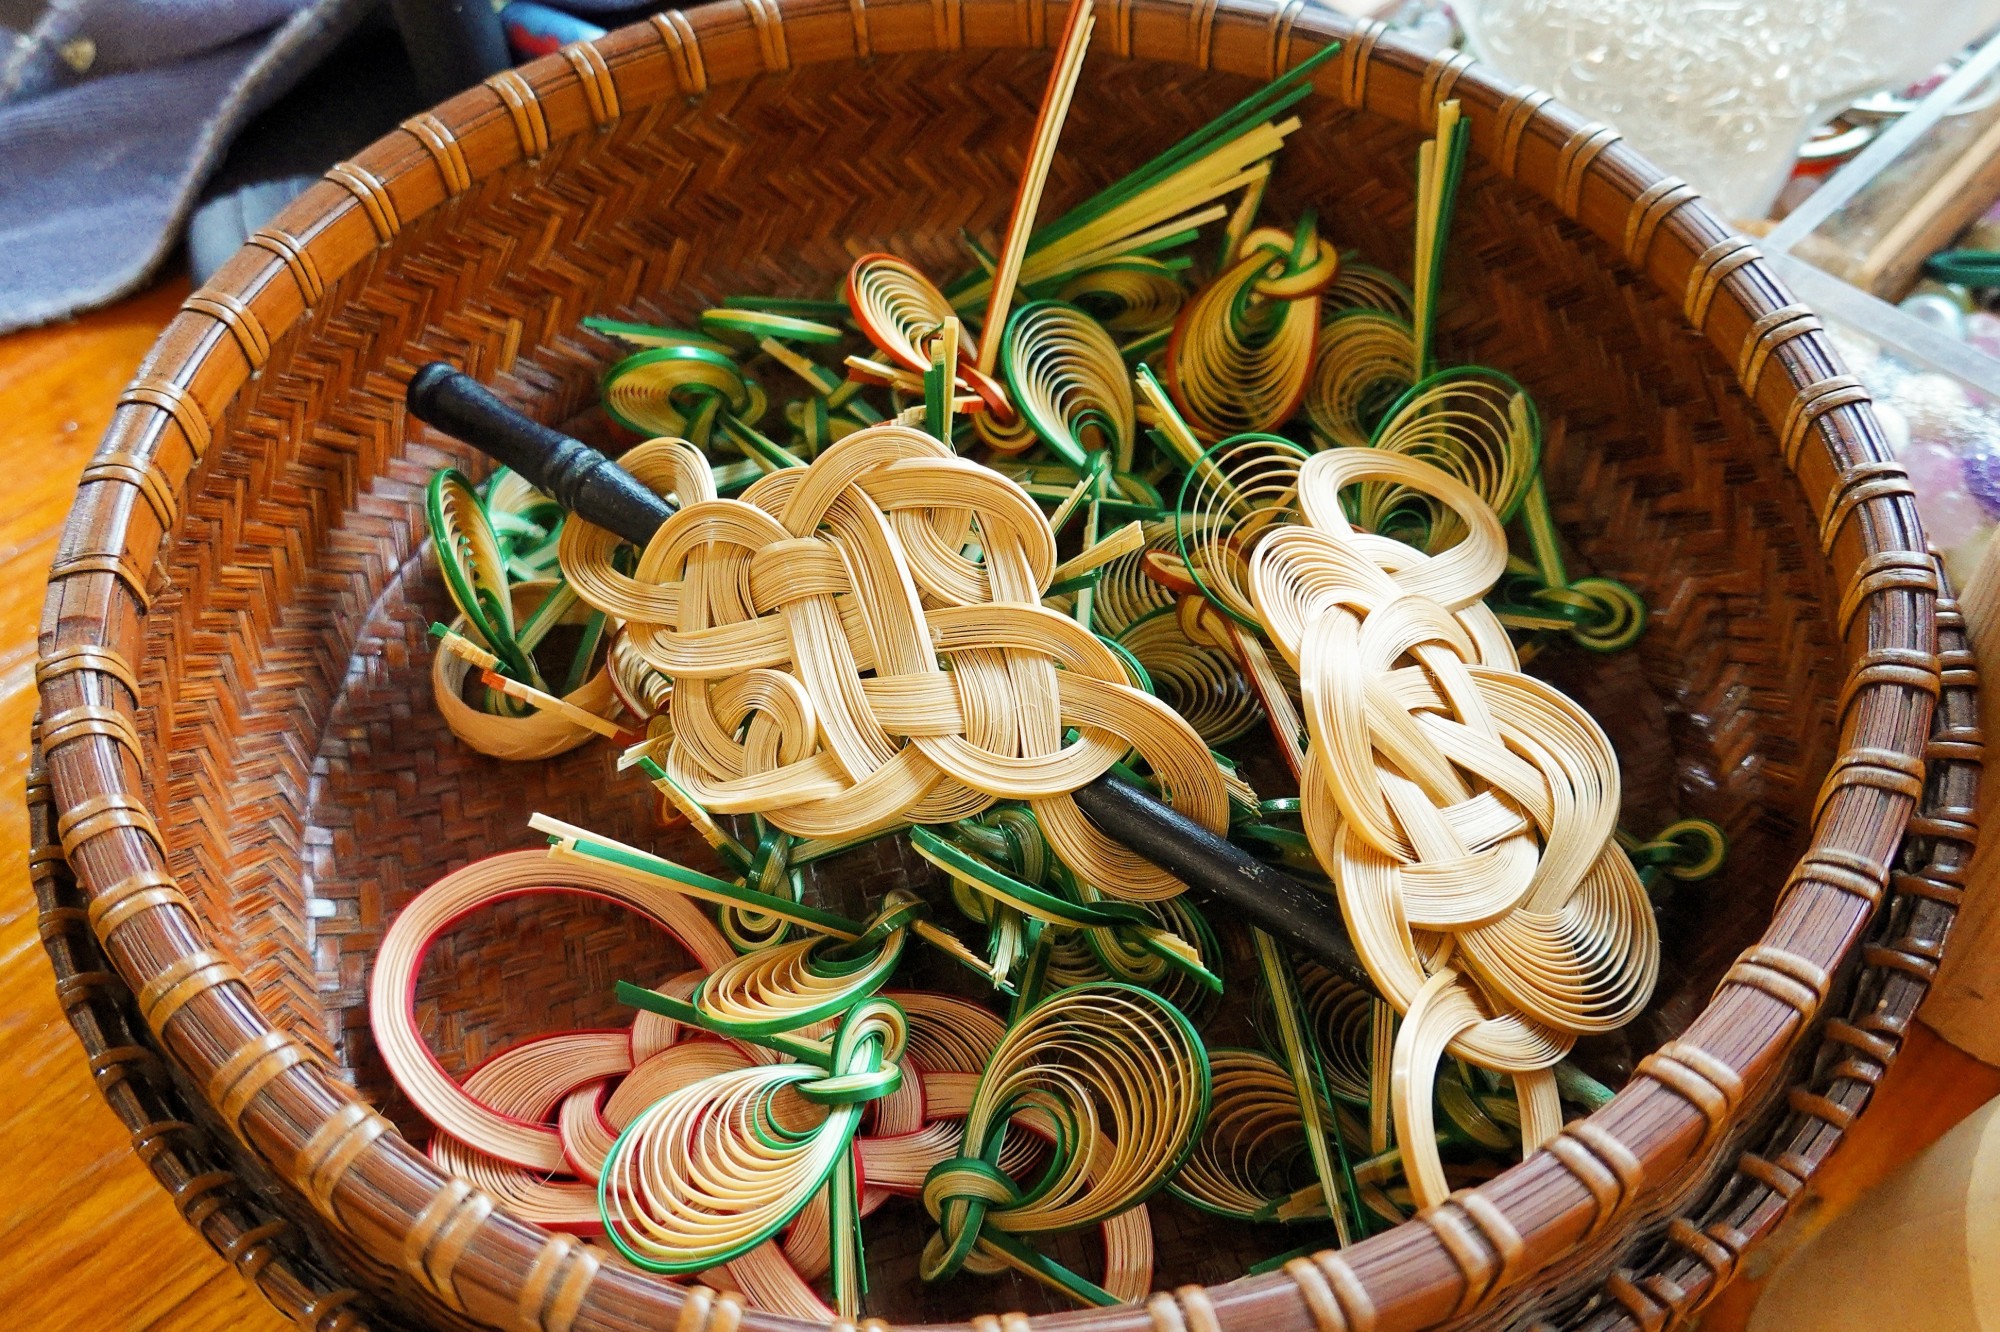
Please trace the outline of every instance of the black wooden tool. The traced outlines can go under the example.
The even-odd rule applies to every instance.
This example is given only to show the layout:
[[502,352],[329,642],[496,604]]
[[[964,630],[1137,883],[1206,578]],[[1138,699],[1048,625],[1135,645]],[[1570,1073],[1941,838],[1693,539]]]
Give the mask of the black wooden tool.
[[425,422],[473,446],[520,475],[563,507],[642,548],[675,510],[669,502],[656,495],[605,454],[514,409],[468,375],[441,361],[423,366],[409,381],[405,399],[410,412]]
[[[1336,904],[1324,893],[1256,858],[1130,784],[1107,774],[1072,793],[1080,808],[1109,835],[1186,883],[1199,899],[1231,909],[1290,948],[1372,992],[1375,985],[1357,956]],[[475,447],[525,478],[569,511],[642,547],[675,510],[606,455],[515,410],[467,375],[440,361],[422,367],[409,382],[405,400],[412,415]]]

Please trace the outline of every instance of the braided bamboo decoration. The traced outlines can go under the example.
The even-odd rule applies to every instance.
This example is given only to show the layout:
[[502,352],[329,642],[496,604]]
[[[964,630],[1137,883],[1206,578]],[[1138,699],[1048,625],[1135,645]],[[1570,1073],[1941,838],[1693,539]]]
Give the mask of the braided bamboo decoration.
[[685,506],[659,530],[629,578],[608,567],[611,542],[564,534],[565,574],[584,600],[626,620],[630,647],[673,681],[666,768],[687,792],[713,813],[760,813],[785,831],[814,838],[965,818],[1004,798],[1028,800],[1054,851],[1084,880],[1127,899],[1162,899],[1182,891],[1179,882],[1098,831],[1067,796],[1136,748],[1177,809],[1215,831],[1227,826],[1227,795],[1218,769],[1196,732],[1164,704],[1130,685],[1122,662],[1089,631],[1038,604],[1056,566],[1054,541],[1042,512],[1019,486],[915,429],[889,423],[857,432],[830,446],[811,466],[770,473],[735,499],[713,499],[693,450],[658,445]]
[[[1658,933],[1643,886],[1614,839],[1620,773],[1609,741],[1587,713],[1551,686],[1520,672],[1508,635],[1481,600],[1505,567],[1507,550],[1498,519],[1470,488],[1419,459],[1375,450],[1337,449],[1311,457],[1298,474],[1301,523],[1269,533],[1251,558],[1251,588],[1261,619],[1298,673],[1311,745],[1302,784],[1304,824],[1315,851],[1333,876],[1354,942],[1384,997],[1404,1014],[1392,1062],[1390,1098],[1416,1201],[1434,1206],[1449,1194],[1431,1124],[1436,1063],[1446,1052],[1514,1078],[1526,1151],[1545,1142],[1562,1124],[1553,1069],[1579,1035],[1610,1030],[1634,1017],[1651,994],[1658,967]],[[1434,500],[1465,532],[1460,542],[1431,555],[1349,525],[1340,492],[1368,482],[1393,484]]]

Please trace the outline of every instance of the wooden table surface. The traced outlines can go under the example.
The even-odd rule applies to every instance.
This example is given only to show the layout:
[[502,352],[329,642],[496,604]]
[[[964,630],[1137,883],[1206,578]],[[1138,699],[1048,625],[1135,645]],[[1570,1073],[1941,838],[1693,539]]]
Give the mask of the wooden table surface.
[[[124,1132],[93,1086],[79,1047],[54,998],[52,970],[38,940],[26,862],[25,767],[35,700],[33,669],[45,574],[79,474],[96,445],[118,393],[186,291],[175,281],[111,309],[62,326],[0,338],[0,398],[8,435],[9,484],[0,515],[0,852],[0,1061],[15,1092],[0,1114],[0,1304],[7,1326],[28,1329],[226,1329],[259,1332],[288,1326],[195,1236],[133,1154]],[[1742,1326],[1759,1278],[1779,1253],[1844,1208],[1863,1189],[2000,1091],[2000,1071],[1978,1063],[1919,1027],[1869,1109],[1799,1209],[1801,1221],[1780,1236],[1703,1318],[1706,1332],[1730,1332]]]
[[226,1329],[255,1332],[291,1327],[197,1238],[132,1151],[126,1132],[94,1088],[82,1052],[55,999],[51,966],[40,944],[28,876],[25,783],[29,734],[36,705],[34,663],[46,574],[79,475],[105,427],[118,394],[187,290],[175,283],[73,323],[0,339],[0,401],[8,444],[8,487],[0,513],[0,851],[0,1062],[14,1090],[0,1116],[0,1254],[0,1303],[9,1326],[27,1329]]

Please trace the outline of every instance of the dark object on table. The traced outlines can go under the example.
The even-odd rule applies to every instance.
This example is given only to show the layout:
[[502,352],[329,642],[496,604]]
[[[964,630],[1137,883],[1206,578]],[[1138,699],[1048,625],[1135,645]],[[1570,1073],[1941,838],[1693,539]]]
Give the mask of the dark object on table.
[[390,0],[390,7],[416,75],[417,85],[426,104],[435,103],[509,66],[509,56],[499,20],[488,0]]
[[204,192],[204,201],[188,221],[190,276],[200,285],[253,234],[335,163],[349,157],[411,115],[509,65],[496,18],[483,0],[403,0],[394,6],[395,24],[383,13],[362,26],[284,97],[244,129]]
[[202,192],[202,201],[188,221],[187,240],[192,281],[199,285],[298,194],[316,182],[330,165],[353,154],[426,105],[400,35],[384,13],[370,18],[284,96],[245,127]]

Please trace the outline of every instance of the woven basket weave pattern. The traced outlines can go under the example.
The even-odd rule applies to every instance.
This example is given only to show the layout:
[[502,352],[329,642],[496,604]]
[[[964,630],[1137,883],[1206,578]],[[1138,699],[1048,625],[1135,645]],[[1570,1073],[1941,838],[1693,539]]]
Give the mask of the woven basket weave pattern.
[[[733,1324],[733,1304],[680,1299],[502,1217],[436,1172],[320,1071],[344,1065],[376,1096],[360,999],[373,943],[398,904],[475,849],[521,844],[521,811],[539,807],[621,832],[644,808],[605,811],[602,755],[509,772],[505,797],[445,742],[422,688],[421,624],[436,608],[417,561],[421,481],[456,454],[403,438],[400,381],[432,355],[509,382],[547,420],[584,408],[605,348],[575,331],[590,312],[683,318],[714,295],[825,284],[858,246],[891,248],[943,272],[956,228],[989,226],[1008,198],[1045,57],[1004,48],[1044,45],[1051,17],[1039,5],[747,3],[670,15],[490,81],[339,167],[192,299],[124,399],[58,556],[44,636],[43,703],[60,843],[96,903],[109,955],[192,1089],[218,1110],[240,1170],[294,1181],[296,1210],[351,1278],[455,1324],[559,1328]],[[1598,128],[1490,82],[1457,55],[1425,60],[1301,7],[1158,3],[1110,8],[1099,41],[1146,64],[1110,65],[1077,104],[1089,149],[1061,157],[1050,193],[1072,199],[1335,33],[1347,37],[1281,167],[1274,208],[1319,201],[1341,240],[1394,267],[1407,264],[1409,153],[1437,96],[1465,98],[1481,165],[1467,181],[1444,345],[1516,372],[1563,430],[1549,465],[1567,535],[1593,570],[1631,581],[1658,611],[1647,643],[1583,698],[1655,698],[1665,714],[1619,737],[1641,802],[1721,818],[1736,844],[1733,890],[1670,959],[1680,986],[1633,1036],[1643,1075],[1614,1106],[1501,1180],[1350,1253],[1295,1264],[1283,1274],[1093,1317],[1094,1327],[1401,1326],[1535,1309],[1655,1325],[1698,1306],[1864,1102],[1934,964],[1971,839],[1970,668],[1902,479],[1812,320],[1767,277],[1751,248]],[[1804,1071],[1804,1036],[1889,882],[1892,854],[1924,785],[1923,740],[1943,678],[1918,873],[1904,875],[1832,1058]],[[1773,1143],[1694,1225],[1676,1221],[1640,1276],[1614,1275],[1594,1315],[1577,1301],[1711,1184],[1750,1131]],[[522,1024],[493,983],[439,1040],[468,1056]],[[595,916],[580,950],[630,975],[660,963],[645,936]],[[602,977],[579,975],[535,1013],[565,1023],[594,1013]],[[1735,958],[1803,853],[1765,942]],[[1798,1074],[1775,1139],[1758,1121]],[[463,943],[486,966],[504,922]]]

